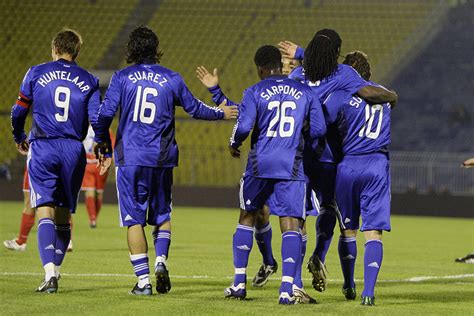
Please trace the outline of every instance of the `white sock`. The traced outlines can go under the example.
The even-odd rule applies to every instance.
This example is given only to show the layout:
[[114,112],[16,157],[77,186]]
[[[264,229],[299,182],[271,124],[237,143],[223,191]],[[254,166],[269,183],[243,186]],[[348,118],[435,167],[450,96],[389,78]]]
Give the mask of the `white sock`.
[[45,277],[45,281],[49,281],[51,278],[56,276],[55,273],[55,266],[53,262],[51,262],[44,265]]
[[138,277],[138,287],[141,288],[145,287],[146,285],[150,284],[149,274],[145,274]]
[[55,277],[58,278],[60,274],[60,267],[62,266],[56,266],[55,264],[54,268],[55,272],[53,273],[55,273]]
[[164,263],[166,267],[167,260],[165,259],[167,259],[166,256],[157,256],[155,260],[155,269],[159,262],[160,263]]

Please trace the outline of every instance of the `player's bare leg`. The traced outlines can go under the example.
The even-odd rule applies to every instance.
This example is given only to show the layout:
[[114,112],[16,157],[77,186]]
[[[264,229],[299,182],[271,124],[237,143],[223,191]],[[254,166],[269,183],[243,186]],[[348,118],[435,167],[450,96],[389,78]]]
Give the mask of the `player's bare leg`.
[[282,234],[282,246],[281,250],[282,260],[282,282],[280,288],[279,304],[289,305],[298,303],[293,293],[293,284],[298,264],[300,263],[301,251],[301,245],[302,241],[300,232],[299,231],[299,222],[298,218],[285,216],[280,218],[280,227]]
[[299,304],[315,304],[318,302],[313,298],[305,291],[302,280],[302,267],[304,259],[306,253],[307,237],[306,226],[306,222],[300,219],[299,222],[300,229],[300,233],[302,238],[301,249],[301,256],[296,268],[295,278],[293,285],[293,292]]
[[26,249],[28,236],[34,224],[35,218],[35,210],[31,208],[30,200],[29,191],[24,191],[23,194],[24,208],[22,212],[22,216],[18,239],[6,240],[3,243],[5,247],[11,250],[20,251],[25,251]]
[[253,245],[253,234],[256,221],[256,215],[259,211],[250,213],[240,209],[239,223],[233,236],[233,251],[234,273],[234,279],[230,287],[229,287],[224,290],[224,294],[226,298],[245,299],[246,295],[246,271],[248,264],[249,255]]
[[156,280],[156,289],[158,293],[164,294],[170,291],[171,288],[171,284],[167,267],[167,261],[169,250],[171,238],[171,221],[166,221],[160,225],[155,227],[153,234],[155,250],[156,254],[155,264],[154,268]]
[[39,252],[45,273],[45,277],[44,280],[37,289],[36,292],[55,293],[58,289],[58,284],[55,269],[55,264],[54,264],[56,252],[56,234],[54,218],[55,218],[55,210],[53,205],[45,205],[37,208],[38,224],[38,244]]
[[356,286],[354,280],[354,275],[355,265],[357,254],[357,246],[356,242],[357,230],[341,230],[341,235],[339,240],[338,249],[340,261],[341,266],[344,279],[344,283],[342,287],[342,292],[347,300],[354,300],[356,297]]
[[89,224],[91,228],[96,228],[97,209],[97,205],[96,201],[97,195],[96,190],[91,188],[86,190],[85,193],[86,206],[89,219]]
[[130,259],[136,275],[138,277],[138,281],[130,293],[134,295],[152,295],[152,289],[149,276],[149,269],[147,252],[148,248],[147,242],[143,227],[139,225],[128,226],[127,234],[127,238],[130,255]]
[[364,289],[362,293],[362,300],[361,305],[365,305],[370,306],[375,305],[374,291],[379,271],[381,267],[383,255],[382,231],[378,230],[371,230],[369,231],[364,231],[364,236],[366,241],[365,245],[364,260]]
[[272,250],[272,228],[269,219],[270,215],[270,211],[269,207],[265,205],[262,210],[257,212],[256,218],[255,233],[255,239],[261,254],[262,254],[262,259],[263,261],[257,273],[253,279],[252,285],[256,287],[263,287],[268,281],[271,275],[277,272],[278,268],[278,264],[274,258]]

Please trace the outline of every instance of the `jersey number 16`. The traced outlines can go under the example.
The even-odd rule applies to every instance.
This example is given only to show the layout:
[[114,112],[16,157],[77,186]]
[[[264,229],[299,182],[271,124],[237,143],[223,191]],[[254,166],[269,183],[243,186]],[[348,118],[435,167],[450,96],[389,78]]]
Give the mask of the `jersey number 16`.
[[[150,124],[154,121],[156,110],[156,105],[152,102],[147,101],[147,95],[151,95],[155,97],[158,95],[157,89],[150,87],[144,87],[142,95],[142,86],[138,86],[137,91],[134,109],[133,120],[135,122],[139,121],[146,124]],[[146,115],[146,110],[149,109],[148,115]]]

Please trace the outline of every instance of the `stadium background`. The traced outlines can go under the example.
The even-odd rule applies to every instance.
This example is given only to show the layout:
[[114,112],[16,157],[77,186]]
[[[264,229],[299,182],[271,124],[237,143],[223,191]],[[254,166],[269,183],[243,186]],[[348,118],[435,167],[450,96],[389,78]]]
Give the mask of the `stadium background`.
[[[461,162],[474,154],[474,74],[473,59],[474,1],[406,0],[381,1],[377,0],[343,1],[303,0],[296,1],[250,0],[177,0],[161,1],[143,0],[17,1],[5,0],[0,3],[1,30],[0,37],[0,200],[21,200],[21,181],[25,160],[17,154],[11,135],[9,110],[17,95],[19,85],[26,70],[32,65],[50,60],[50,41],[53,35],[64,26],[78,30],[83,36],[84,44],[77,62],[100,77],[102,89],[106,89],[112,72],[124,66],[124,47],[130,30],[141,24],[149,24],[158,34],[163,53],[162,64],[181,73],[193,94],[211,104],[210,95],[194,75],[198,65],[219,69],[221,86],[232,100],[240,100],[243,90],[258,81],[252,59],[255,49],[263,44],[275,44],[282,40],[290,40],[304,46],[318,29],[328,27],[336,29],[343,39],[342,53],[358,49],[368,53],[373,69],[373,79],[397,91],[400,97],[399,107],[392,114],[392,177],[393,209],[395,213],[428,214],[451,216],[471,216],[474,199],[474,172],[459,167]],[[246,161],[232,159],[226,150],[233,122],[205,122],[192,120],[181,110],[177,110],[177,138],[180,149],[180,165],[175,171],[175,205],[236,206],[238,181]],[[110,176],[106,196],[107,201],[115,202],[114,177]]]

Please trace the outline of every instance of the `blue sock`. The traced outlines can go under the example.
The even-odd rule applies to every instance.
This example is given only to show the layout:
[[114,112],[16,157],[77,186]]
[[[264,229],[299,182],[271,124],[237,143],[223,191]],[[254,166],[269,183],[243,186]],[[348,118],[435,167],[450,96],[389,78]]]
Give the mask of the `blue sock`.
[[383,255],[383,246],[382,241],[378,240],[369,240],[365,243],[364,264],[364,288],[362,296],[374,297],[374,290],[377,279],[378,274],[381,266]]
[[70,224],[65,224],[67,225],[56,225],[55,228],[56,232],[55,255],[54,264],[57,266],[61,266],[62,263],[66,253],[71,237],[71,229]]
[[171,239],[171,231],[167,230],[158,230],[153,232],[153,236],[154,244],[157,260],[155,264],[155,266],[157,262],[162,262],[166,264],[166,259],[168,258],[169,250]]
[[149,272],[150,274],[149,268],[148,257],[146,253],[141,253],[143,254],[130,254],[130,260],[132,264],[134,271],[135,274],[138,278],[138,286],[142,289],[145,285],[150,283],[149,276]]
[[272,249],[272,228],[270,223],[267,223],[266,225],[260,228],[256,227],[255,233],[255,237],[259,250],[262,255],[264,265],[269,265],[273,266],[275,264]]
[[300,259],[296,267],[295,279],[294,280],[294,285],[301,289],[302,287],[303,289],[302,274],[302,266],[304,262],[305,253],[306,253],[307,238],[307,234],[302,234],[301,237],[302,241],[301,246],[301,254]]
[[253,245],[253,232],[255,228],[239,224],[233,236],[233,256],[235,272],[234,277],[234,287],[241,283],[246,283],[246,270],[248,263],[249,255]]
[[302,241],[300,232],[295,231],[287,231],[282,234],[282,246],[281,250],[282,260],[282,281],[281,286],[279,291],[281,295],[281,293],[285,292],[291,296],[293,292],[293,288],[292,288],[296,272],[297,266],[300,261],[301,253],[301,245]]
[[355,286],[354,279],[354,275],[355,265],[357,254],[357,245],[355,237],[345,237],[341,236],[339,240],[338,249],[341,266],[344,279],[344,283],[343,288],[354,288]]
[[331,243],[334,232],[334,230],[336,223],[336,217],[333,212],[324,210],[325,211],[318,216],[316,222],[316,230],[317,236],[316,243],[316,247],[314,251],[313,256],[317,255],[319,257],[320,261],[324,263],[328,251]]
[[41,218],[38,223],[38,229],[37,233],[38,237],[38,247],[40,256],[43,266],[49,263],[54,263],[55,259],[56,241],[56,234],[55,225],[53,220],[49,218]]

